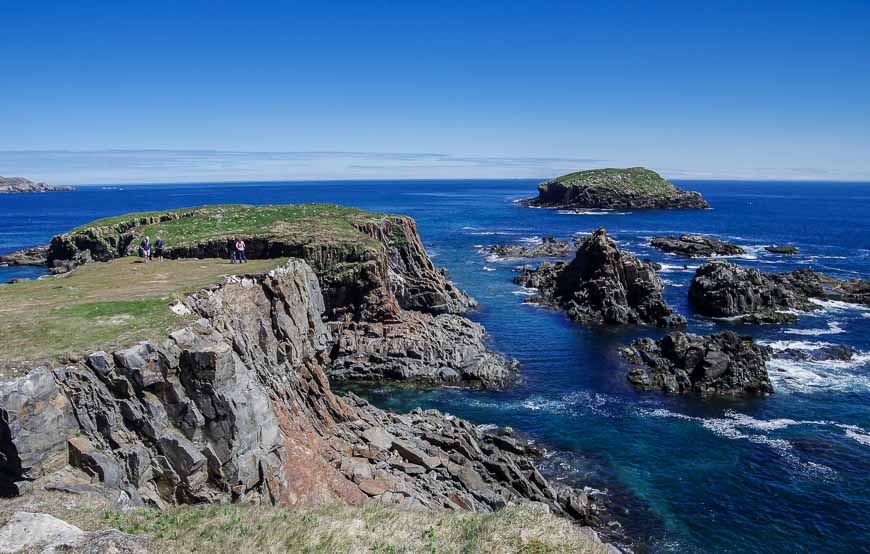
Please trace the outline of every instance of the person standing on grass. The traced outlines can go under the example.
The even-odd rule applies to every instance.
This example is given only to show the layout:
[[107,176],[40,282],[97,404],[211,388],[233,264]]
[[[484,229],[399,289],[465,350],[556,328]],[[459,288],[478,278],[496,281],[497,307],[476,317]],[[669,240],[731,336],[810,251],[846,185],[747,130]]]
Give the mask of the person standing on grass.
[[153,256],[157,258],[158,260],[163,261],[163,256],[164,244],[162,239],[157,235],[153,250]]
[[148,236],[145,236],[140,244],[139,251],[139,255],[143,258],[145,263],[147,263],[151,257],[152,253],[151,248],[151,244]]
[[235,237],[230,237],[228,240],[227,245],[230,257],[230,260],[232,264],[236,263],[237,256],[236,241]]
[[236,241],[235,246],[236,254],[240,263],[245,263],[247,262],[245,254],[245,250],[246,246],[243,239],[240,238]]

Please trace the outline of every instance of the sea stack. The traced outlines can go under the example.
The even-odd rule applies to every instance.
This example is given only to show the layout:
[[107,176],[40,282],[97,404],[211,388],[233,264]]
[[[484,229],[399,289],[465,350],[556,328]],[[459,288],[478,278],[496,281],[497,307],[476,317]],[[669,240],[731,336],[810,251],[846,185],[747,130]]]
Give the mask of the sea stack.
[[524,201],[526,206],[568,209],[708,209],[709,205],[698,192],[684,191],[663,178],[657,173],[649,169],[641,167],[619,169],[615,168],[589,170],[576,172],[564,175],[538,185],[538,196]]
[[652,324],[662,327],[684,326],[686,320],[671,309],[662,296],[663,283],[652,264],[620,251],[608,236],[603,227],[580,243],[574,259],[570,263],[561,262],[554,264],[543,262],[538,268],[524,271],[514,280],[520,285],[538,289],[541,302],[564,309],[572,319],[581,323],[597,325]]

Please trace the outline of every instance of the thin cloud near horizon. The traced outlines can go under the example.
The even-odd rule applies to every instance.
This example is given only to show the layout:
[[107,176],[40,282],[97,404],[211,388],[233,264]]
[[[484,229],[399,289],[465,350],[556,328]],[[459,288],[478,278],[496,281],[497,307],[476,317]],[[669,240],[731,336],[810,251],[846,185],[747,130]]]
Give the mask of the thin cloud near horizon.
[[827,169],[807,167],[716,169],[684,168],[632,160],[618,160],[587,156],[567,157],[533,156],[463,155],[425,152],[301,151],[276,151],[128,149],[98,150],[0,150],[0,176],[18,176],[59,185],[268,181],[401,179],[511,179],[516,178],[543,179],[573,171],[606,167],[647,166],[672,179],[818,180],[870,181],[870,172],[838,172]]

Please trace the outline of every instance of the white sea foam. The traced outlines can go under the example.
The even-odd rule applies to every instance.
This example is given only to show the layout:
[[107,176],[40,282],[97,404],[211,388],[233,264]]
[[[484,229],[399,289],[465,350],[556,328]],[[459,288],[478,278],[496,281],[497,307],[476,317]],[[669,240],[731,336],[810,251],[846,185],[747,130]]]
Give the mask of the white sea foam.
[[500,256],[496,254],[488,254],[485,259],[487,262],[494,263],[500,263],[517,261],[522,259],[522,258],[510,256]]
[[482,269],[482,271],[491,272],[496,271],[496,269],[488,266],[483,266]]
[[836,312],[853,311],[866,312],[870,311],[870,306],[852,303],[836,300],[823,300],[815,298],[811,298],[809,301],[823,308],[824,311],[838,313]]
[[784,461],[804,474],[815,477],[828,478],[834,475],[834,470],[826,466],[814,462],[802,460],[794,453],[791,443],[786,439],[768,436],[769,433],[798,425],[838,425],[830,422],[820,421],[801,421],[784,418],[769,420],[763,420],[730,410],[726,411],[721,418],[704,418],[677,413],[666,409],[639,409],[640,414],[647,416],[676,419],[698,423],[704,428],[721,437],[731,440],[742,440],[768,447],[780,456]]
[[862,369],[870,364],[870,354],[862,352],[856,355],[850,360],[830,360],[816,361],[790,360],[775,358],[767,363],[770,377],[776,389],[785,392],[812,393],[822,391],[832,391],[849,392],[870,390],[870,377]]
[[845,330],[841,327],[841,323],[837,321],[830,321],[826,329],[821,329],[817,328],[813,329],[786,329],[784,333],[793,335],[812,336],[839,334],[845,333]]
[[608,210],[574,210],[566,209],[564,210],[558,210],[557,213],[563,215],[627,215],[632,212],[619,212]]
[[538,290],[537,288],[524,287],[520,287],[520,290],[511,291],[515,295],[526,296],[533,296],[537,294]]
[[520,238],[519,241],[520,242],[533,245],[537,245],[542,243],[543,241],[542,237],[538,236],[530,236],[532,237],[528,237]]
[[815,350],[829,346],[833,346],[833,343],[818,341],[783,340],[771,341],[761,340],[757,343],[771,347],[775,351],[782,351],[787,349],[796,350]]
[[682,265],[668,264],[664,263],[659,265],[661,265],[660,273],[681,272],[693,272],[699,268],[699,265],[692,265],[686,264]]

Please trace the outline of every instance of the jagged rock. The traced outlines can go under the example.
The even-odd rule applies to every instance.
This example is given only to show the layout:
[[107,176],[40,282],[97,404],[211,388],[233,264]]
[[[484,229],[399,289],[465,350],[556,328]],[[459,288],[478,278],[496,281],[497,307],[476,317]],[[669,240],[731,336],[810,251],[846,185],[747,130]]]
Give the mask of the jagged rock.
[[827,297],[847,302],[870,305],[870,280],[857,279],[845,280],[839,280],[826,275],[818,275],[822,283],[825,288]]
[[67,437],[77,428],[69,400],[57,386],[51,372],[45,368],[36,368],[20,379],[0,381],[0,494],[16,494],[26,487],[26,482],[38,478],[66,462]]
[[698,192],[686,192],[667,181],[655,172],[642,167],[623,169],[603,169],[582,171],[565,175],[538,185],[538,196],[524,201],[525,205],[537,207],[611,209],[704,209],[710,207]]
[[8,522],[0,530],[0,551],[6,553],[29,552],[38,551],[44,553],[72,550],[86,554],[146,554],[150,540],[145,537],[129,535],[114,529],[107,529],[86,533],[79,528],[47,514],[27,512],[16,512]]
[[542,263],[536,270],[524,270],[514,281],[524,286],[538,289],[540,301],[564,308],[572,319],[589,324],[621,325],[626,324],[654,324],[663,328],[684,325],[685,319],[672,311],[662,296],[663,284],[653,267],[622,251],[609,239],[602,227],[581,243],[573,260],[568,263],[560,262],[556,264]]
[[356,380],[379,381],[384,379],[430,383],[449,383],[496,388],[512,384],[518,377],[518,364],[488,350],[485,345],[485,331],[482,326],[463,317],[450,314],[433,315],[416,312],[404,312],[398,321],[393,323],[350,322],[337,328],[334,339],[335,346],[331,354],[333,362],[328,374],[335,380]]
[[566,257],[576,250],[577,244],[576,239],[573,243],[550,236],[542,237],[541,244],[531,245],[494,245],[481,248],[480,251],[502,257],[536,258],[543,257]]
[[[197,292],[183,301],[200,319],[163,339],[110,353],[95,353],[77,363],[3,383],[2,407],[12,415],[13,427],[39,431],[0,435],[0,452],[30,452],[13,479],[22,480],[49,470],[48,459],[61,453],[91,478],[100,495],[114,487],[134,504],[141,502],[163,508],[179,503],[262,502],[289,506],[330,502],[357,504],[372,500],[411,509],[463,509],[486,513],[513,503],[529,501],[546,503],[553,513],[565,515],[587,524],[596,521],[596,509],[576,491],[549,482],[534,468],[538,450],[511,436],[483,433],[466,421],[431,411],[416,410],[403,416],[385,412],[352,395],[335,396],[324,371],[332,343],[324,318],[325,305],[316,275],[305,262],[294,259],[267,274],[237,279]],[[147,379],[141,371],[152,366],[160,369],[159,378]],[[50,419],[51,410],[34,411],[36,407],[64,408]],[[47,387],[34,386],[47,376]]]
[[34,182],[24,178],[18,177],[0,177],[0,194],[11,193],[45,192],[58,191],[71,191],[76,190],[72,187],[68,186],[54,186],[39,182]]
[[689,300],[692,307],[699,314],[712,317],[728,317],[744,323],[792,322],[797,317],[785,310],[809,311],[818,308],[808,298],[826,295],[820,277],[809,269],[802,269],[788,273],[776,274],[765,273],[753,268],[744,268],[729,262],[717,261],[702,265],[696,272],[689,289]]
[[799,253],[799,249],[795,246],[791,245],[774,245],[765,247],[765,250],[772,253],[786,255],[795,255]]
[[826,345],[818,348],[810,349],[787,348],[777,352],[774,356],[775,358],[798,361],[809,361],[813,362],[824,361],[849,361],[857,354],[857,350],[851,346],[845,345]]
[[19,266],[42,266],[47,265],[48,249],[48,244],[36,247],[28,248],[5,255],[0,255],[0,265]]
[[739,336],[730,330],[702,336],[681,332],[671,332],[658,342],[648,338],[637,340],[629,347],[622,350],[621,354],[630,361],[640,366],[631,369],[628,376],[629,381],[638,388],[646,390],[661,390],[668,393],[695,394],[702,396],[741,396],[773,393],[773,389],[765,365],[771,353],[768,348],[752,344],[752,338]]
[[726,242],[716,238],[700,235],[689,235],[685,234],[678,236],[655,236],[650,241],[650,245],[663,251],[687,257],[706,257],[745,254],[744,249],[734,244]]

